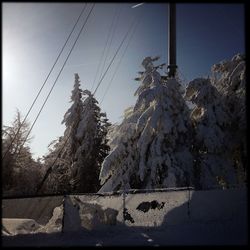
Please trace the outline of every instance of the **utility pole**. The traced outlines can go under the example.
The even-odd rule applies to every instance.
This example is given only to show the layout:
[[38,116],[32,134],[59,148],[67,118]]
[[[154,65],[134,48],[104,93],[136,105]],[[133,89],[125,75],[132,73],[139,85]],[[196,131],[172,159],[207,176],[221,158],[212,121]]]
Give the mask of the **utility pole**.
[[[174,3],[169,3],[168,6],[168,68],[168,77],[175,77],[176,73],[177,66],[176,61],[176,4]],[[133,6],[131,7],[134,8],[141,6],[144,3],[140,3]]]
[[168,70],[168,77],[175,77],[176,73],[177,66],[176,63],[176,4],[174,3],[169,3],[168,10],[168,17],[169,21],[168,26]]

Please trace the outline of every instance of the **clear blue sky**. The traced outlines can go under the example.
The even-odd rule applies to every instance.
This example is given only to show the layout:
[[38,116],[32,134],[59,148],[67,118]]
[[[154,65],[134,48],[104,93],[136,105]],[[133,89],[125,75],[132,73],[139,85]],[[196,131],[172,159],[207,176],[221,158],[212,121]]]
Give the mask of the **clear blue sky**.
[[[129,46],[126,54],[106,96],[101,105],[102,110],[106,112],[111,122],[121,122],[124,109],[135,103],[136,99],[133,95],[139,84],[133,80],[137,76],[137,72],[142,70],[141,64],[143,57],[161,55],[160,63],[167,62],[167,4],[162,3],[154,4],[145,4],[137,8],[131,9],[132,3],[121,4],[97,3],[84,31],[70,57],[53,91],[32,132],[34,137],[31,147],[34,157],[40,156],[47,152],[47,145],[54,139],[63,134],[65,127],[61,122],[66,111],[71,106],[69,102],[74,80],[74,73],[79,73],[82,89],[91,89],[112,20],[117,11],[122,11],[116,24],[116,29],[108,58],[110,60],[128,28],[135,17],[142,13],[141,19],[134,36]],[[76,3],[4,3],[2,8],[3,74],[3,99],[2,104],[3,124],[8,125],[13,119],[15,112],[15,108],[19,108],[24,116],[26,114],[33,100],[45,79],[84,4]],[[237,53],[244,53],[245,49],[244,5],[240,4],[177,4],[177,63],[180,70],[188,80],[198,77],[208,75],[213,64],[225,59],[229,59]],[[32,123],[45,97],[53,83],[76,35],[76,32],[72,38],[56,68],[28,119]],[[120,53],[101,85],[96,94],[97,101],[101,101],[120,57]],[[126,41],[122,49],[126,47]],[[78,32],[81,24],[77,28]]]

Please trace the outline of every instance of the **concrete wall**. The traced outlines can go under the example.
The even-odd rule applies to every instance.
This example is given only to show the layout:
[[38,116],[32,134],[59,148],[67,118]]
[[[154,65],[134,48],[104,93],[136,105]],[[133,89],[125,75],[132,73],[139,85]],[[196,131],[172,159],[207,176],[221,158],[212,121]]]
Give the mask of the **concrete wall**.
[[[124,196],[123,194],[103,195],[98,194],[86,195],[73,195],[67,196],[65,201],[64,222],[64,227],[65,231],[75,231],[82,227],[88,230],[97,229],[102,223],[104,226],[118,224],[135,227],[158,227],[181,224],[192,223],[203,223],[216,222],[220,223],[233,221],[235,226],[236,221],[238,226],[247,228],[247,193],[246,189],[233,189],[229,190],[218,190],[200,191],[178,190],[159,192],[127,194]],[[24,218],[33,219],[40,224],[46,224],[50,219],[55,208],[63,204],[63,196],[53,197],[2,200],[2,218]],[[125,210],[125,216],[122,215]]]
[[3,199],[2,202],[2,218],[17,218],[21,219],[25,218],[34,220],[38,223],[42,225],[43,225],[47,224],[51,217],[52,217],[54,209],[59,206],[62,205],[63,201],[63,196],[56,196],[52,197],[41,197],[35,198],[13,199]]
[[[242,223],[247,220],[247,194],[245,189],[234,189],[230,190],[189,191],[189,190],[174,191],[128,194],[124,197],[122,194],[118,195],[102,196],[95,195],[89,196],[85,195],[73,196],[68,197],[74,205],[79,207],[80,216],[84,218],[84,213],[89,213],[90,210],[85,208],[91,204],[95,205],[92,211],[93,214],[95,209],[98,211],[104,211],[109,208],[118,211],[117,222],[122,224],[124,221],[127,226],[144,226],[151,227],[155,226],[172,225],[194,222],[200,222],[205,223],[211,221],[237,220]],[[126,210],[125,221],[124,220],[123,211],[124,205]]]

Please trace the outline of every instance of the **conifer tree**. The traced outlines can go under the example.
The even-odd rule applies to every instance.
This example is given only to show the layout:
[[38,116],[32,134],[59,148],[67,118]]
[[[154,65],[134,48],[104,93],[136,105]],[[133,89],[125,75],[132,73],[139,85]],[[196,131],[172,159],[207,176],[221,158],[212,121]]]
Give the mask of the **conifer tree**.
[[27,136],[31,127],[27,121],[22,122],[21,112],[17,110],[14,120],[11,125],[7,126],[4,125],[2,129],[2,153],[3,157],[2,164],[2,173],[3,195],[29,195],[33,194],[37,184],[37,180],[41,177],[42,166],[37,162],[33,159],[29,144],[32,138],[31,136]]
[[193,159],[188,145],[190,130],[189,115],[189,111],[180,92],[179,83],[174,79],[163,80],[163,79],[152,62],[160,58],[147,57],[143,60],[142,64],[145,69],[136,80],[142,81],[135,94],[139,96],[134,107],[126,110],[125,118],[121,124],[115,129],[117,133],[112,143],[116,145],[104,161],[101,169],[100,178],[102,186],[100,192],[107,191],[118,190],[124,188],[154,188],[184,186],[190,185],[193,181],[193,172],[192,167]]
[[195,165],[199,187],[204,188],[219,187],[226,188],[243,182],[244,161],[237,152],[243,148],[241,156],[246,152],[245,143],[246,143],[244,133],[246,131],[245,102],[244,96],[245,90],[245,78],[244,74],[245,68],[244,62],[242,57],[238,55],[234,57],[231,61],[225,61],[212,67],[212,72],[215,74],[213,80],[200,78],[194,80],[189,83],[186,92],[186,98],[195,105],[191,114],[191,119],[195,129],[193,145],[194,145],[193,151],[195,160]]
[[96,192],[99,188],[99,183],[98,179],[101,163],[106,156],[109,150],[106,135],[110,124],[104,112],[103,114],[98,106],[98,103],[91,92],[87,90],[81,91],[80,84],[79,75],[75,74],[74,88],[72,92],[71,99],[72,104],[65,114],[62,124],[65,124],[66,128],[63,136],[56,140],[51,144],[52,148],[45,159],[48,165],[52,164],[55,160],[57,158],[55,166],[49,178],[47,189],[53,192]]

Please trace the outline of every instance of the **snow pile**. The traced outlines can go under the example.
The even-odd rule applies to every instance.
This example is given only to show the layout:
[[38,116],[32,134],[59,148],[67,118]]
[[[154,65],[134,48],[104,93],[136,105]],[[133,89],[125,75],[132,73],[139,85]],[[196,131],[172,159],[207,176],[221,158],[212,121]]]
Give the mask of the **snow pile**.
[[9,218],[3,218],[2,221],[2,235],[7,235],[7,236],[11,235],[24,234],[34,233],[38,231],[41,227],[35,220],[31,219],[10,218]]
[[64,231],[76,231],[80,229],[84,229],[88,231],[93,230],[99,230],[106,226],[116,225],[116,219],[118,211],[112,208],[108,207],[107,209],[103,209],[101,205],[95,202],[86,202],[86,196],[70,196],[66,198],[65,211],[64,227]]
[[63,212],[63,205],[60,206],[55,208],[54,207],[53,215],[50,219],[48,223],[37,230],[37,233],[52,233],[61,232],[62,230]]
[[2,223],[3,227],[2,230],[2,234],[14,235],[17,234],[40,233],[50,233],[61,232],[62,228],[63,212],[63,199],[62,195],[57,197],[41,197],[33,198],[11,199],[2,199]]
[[63,211],[63,207],[61,205],[60,207],[56,207],[53,212],[53,215],[47,224],[43,225],[42,225],[38,223],[33,219],[21,218],[3,218],[2,221],[2,235],[12,236],[15,235],[20,234],[41,233],[52,233],[61,232],[62,228]]

